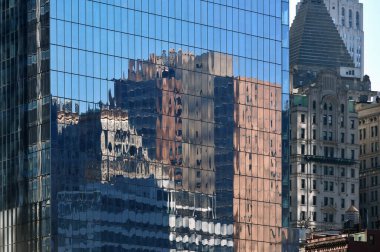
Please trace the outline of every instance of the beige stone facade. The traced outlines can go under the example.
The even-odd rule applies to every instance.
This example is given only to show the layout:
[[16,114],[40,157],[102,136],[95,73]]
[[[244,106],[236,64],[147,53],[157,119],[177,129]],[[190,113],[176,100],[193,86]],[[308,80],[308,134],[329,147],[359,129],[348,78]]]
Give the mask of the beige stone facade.
[[358,160],[359,154],[358,135],[358,116],[354,106],[355,102],[352,93],[345,85],[345,80],[333,71],[323,71],[318,74],[316,83],[309,86],[294,90],[292,97],[291,114],[291,158],[290,163],[291,201],[291,226],[309,228],[313,230],[320,230],[341,229],[345,218],[345,211],[352,205],[358,207],[359,201],[358,193],[359,189],[359,169]]
[[372,103],[360,104],[357,105],[357,109],[359,116],[359,132],[360,154],[359,156],[360,160],[360,211],[363,224],[370,228],[378,228],[379,216],[379,209],[380,197],[379,193],[380,187],[380,177],[379,160],[380,150],[379,146],[380,138],[379,130],[380,126],[380,103],[376,101]]

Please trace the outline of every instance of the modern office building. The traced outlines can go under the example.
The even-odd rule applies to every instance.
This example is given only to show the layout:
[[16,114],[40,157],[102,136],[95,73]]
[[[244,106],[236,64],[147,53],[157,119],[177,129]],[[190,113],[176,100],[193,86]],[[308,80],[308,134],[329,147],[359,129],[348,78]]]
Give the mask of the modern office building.
[[380,151],[379,146],[379,142],[380,138],[379,133],[380,108],[379,97],[373,103],[362,103],[357,105],[357,109],[359,118],[359,137],[360,151],[359,155],[360,163],[360,210],[362,225],[370,229],[379,229],[380,225],[379,216],[380,212],[380,197],[379,192],[380,186],[379,156]]
[[288,225],[288,136],[289,104],[288,1],[274,0],[245,1],[161,0],[124,1],[120,0],[34,0],[0,1],[0,182],[0,251],[282,251],[283,227]]
[[370,90],[371,84],[367,77],[362,80],[329,14],[323,1],[305,0],[299,6],[297,14],[290,30],[291,106],[291,143],[290,178],[291,186],[290,191],[291,227],[307,230],[320,230],[341,229],[345,221],[345,211],[352,206],[359,207],[359,161],[358,116],[354,103],[362,101],[366,102],[373,94]]
[[[340,35],[343,40],[345,45],[357,69],[357,72],[360,71],[359,75],[363,77],[364,75],[364,42],[363,19],[363,3],[361,3],[357,0],[324,0],[325,5]],[[298,12],[301,3],[297,3],[297,10]]]

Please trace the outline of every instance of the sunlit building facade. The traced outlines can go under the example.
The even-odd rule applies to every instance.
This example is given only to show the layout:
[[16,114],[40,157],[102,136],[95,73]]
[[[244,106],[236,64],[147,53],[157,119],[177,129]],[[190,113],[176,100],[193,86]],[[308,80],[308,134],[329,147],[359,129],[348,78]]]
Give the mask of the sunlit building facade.
[[0,117],[0,251],[281,251],[288,223],[288,124],[289,102],[288,1],[274,0],[243,1],[163,0],[48,0],[32,1],[0,1],[1,28]]

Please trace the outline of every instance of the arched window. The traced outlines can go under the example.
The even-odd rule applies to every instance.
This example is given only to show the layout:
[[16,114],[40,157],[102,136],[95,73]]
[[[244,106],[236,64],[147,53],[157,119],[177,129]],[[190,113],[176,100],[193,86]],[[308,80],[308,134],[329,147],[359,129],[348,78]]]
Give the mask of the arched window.
[[341,17],[342,15],[341,21],[341,25],[344,26],[345,26],[345,9],[346,8],[342,7],[341,12]]
[[360,16],[358,10],[356,13],[356,28],[359,29],[360,29]]
[[349,28],[352,28],[352,17],[353,19],[352,15],[352,11],[350,8],[349,13]]

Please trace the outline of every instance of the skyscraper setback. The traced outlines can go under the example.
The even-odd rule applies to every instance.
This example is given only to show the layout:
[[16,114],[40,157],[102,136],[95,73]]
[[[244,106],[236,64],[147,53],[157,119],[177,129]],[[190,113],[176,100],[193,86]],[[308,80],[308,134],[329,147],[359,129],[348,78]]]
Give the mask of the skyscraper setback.
[[287,224],[287,170],[287,138],[288,125],[281,122],[288,117],[289,102],[288,41],[288,1],[273,0],[245,1],[162,0],[136,1],[45,0],[33,1],[1,1],[0,152],[0,249],[7,251],[64,251],[68,250],[121,251],[281,251],[282,226]]

